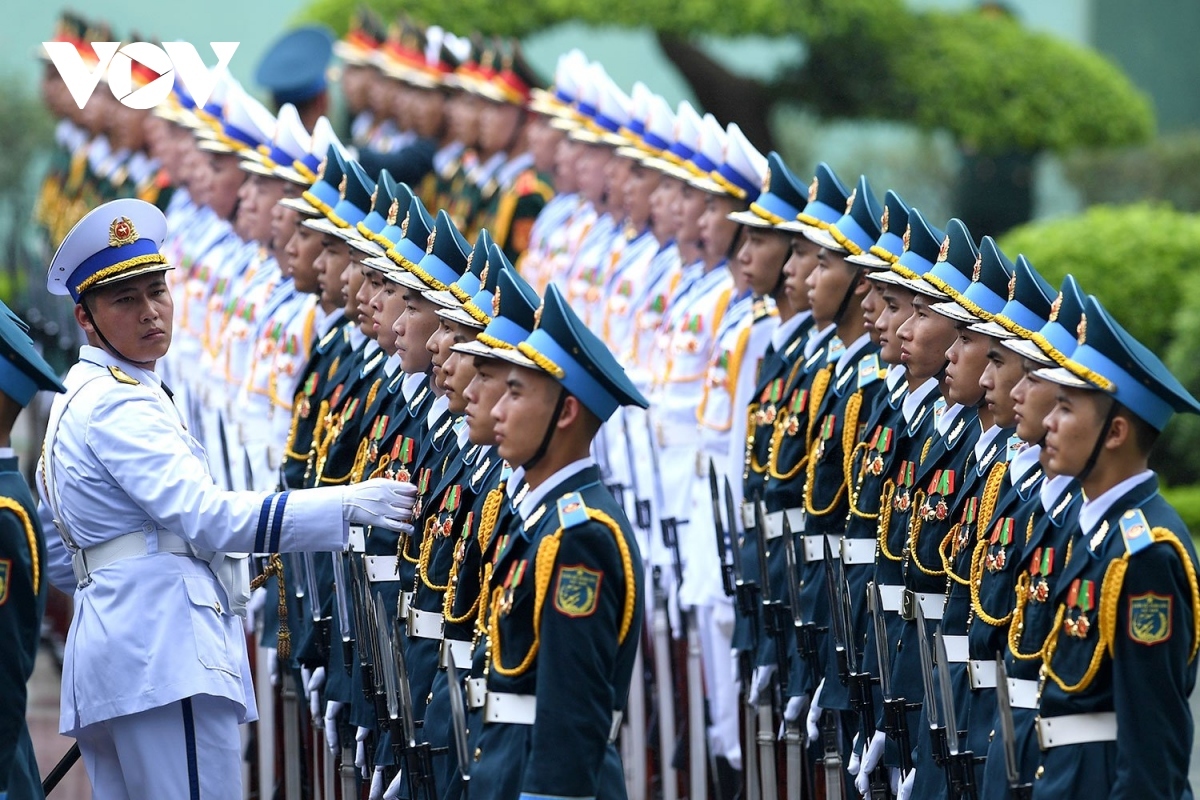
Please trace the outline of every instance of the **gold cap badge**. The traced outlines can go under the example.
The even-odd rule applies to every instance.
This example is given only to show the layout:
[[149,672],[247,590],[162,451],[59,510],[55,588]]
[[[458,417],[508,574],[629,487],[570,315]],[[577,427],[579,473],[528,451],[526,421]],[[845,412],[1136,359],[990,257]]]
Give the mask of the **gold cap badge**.
[[492,311],[493,317],[500,316],[501,300],[500,286],[497,286],[493,296]]
[[1016,271],[1010,277],[1008,285],[1008,300],[1011,301],[1015,299],[1016,283]]
[[1086,343],[1087,323],[1086,314],[1081,314],[1080,320],[1077,329],[1077,341],[1078,345],[1082,346]]
[[939,251],[936,261],[939,263],[947,261],[950,242],[949,236],[947,235],[942,242]]
[[426,254],[431,254],[434,248],[436,239],[436,227],[430,231],[426,249]]
[[109,234],[109,247],[115,247],[122,246],[136,242],[138,238],[136,230],[131,220],[127,217],[120,217],[113,220],[110,225]]
[[972,273],[972,282],[979,282],[981,273],[982,258],[981,253],[977,253],[976,255]]
[[906,227],[902,239],[902,252],[908,252],[910,248],[911,232],[911,225],[906,225]]
[[808,201],[811,202],[815,201],[817,197],[818,185],[818,178],[814,176],[814,177],[808,188]]
[[340,199],[344,200],[346,195],[347,178],[344,174],[338,186],[339,196]]
[[880,223],[881,231],[885,231],[888,229],[889,217],[889,208],[885,205],[884,209],[882,214]]
[[857,192],[856,186],[851,192],[847,199],[844,213],[849,214],[853,205],[855,201]]
[[399,203],[398,199],[393,199],[388,212],[386,220],[386,224],[389,226],[393,226],[396,224],[399,207]]
[[1058,318],[1063,299],[1063,294],[1060,292],[1052,303],[1048,319],[1052,322],[1056,322]]

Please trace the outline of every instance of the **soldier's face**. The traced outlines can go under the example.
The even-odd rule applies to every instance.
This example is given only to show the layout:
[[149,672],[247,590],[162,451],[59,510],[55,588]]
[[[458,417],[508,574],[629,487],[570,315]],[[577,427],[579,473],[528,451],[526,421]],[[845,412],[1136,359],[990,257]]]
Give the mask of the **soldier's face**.
[[[702,256],[706,265],[713,266],[730,257],[730,251],[739,229],[739,224],[729,219],[727,215],[736,209],[736,201],[728,196],[711,194],[697,191],[704,196],[704,209],[698,221]],[[741,270],[734,265],[730,267],[736,276],[741,276]]]
[[580,187],[578,177],[577,160],[580,156],[584,148],[582,144],[571,139],[564,134],[559,139],[554,152],[553,172],[556,191],[560,193],[568,193],[578,191]]
[[799,310],[805,310],[810,307],[809,292],[809,281],[817,270],[820,247],[805,237],[792,235],[790,243],[790,253],[783,267],[784,283],[784,292],[793,308]]
[[512,465],[523,465],[529,462],[538,451],[551,419],[561,386],[546,374],[536,370],[513,366],[508,371],[506,378],[506,390],[492,409],[498,453]]
[[993,415],[993,422],[1001,427],[1012,427],[1015,423],[1015,409],[1012,389],[1022,380],[1024,374],[1022,358],[1002,344],[999,339],[988,337],[989,341],[987,356],[988,362],[980,379],[980,383],[984,391],[984,401]]
[[618,216],[624,216],[628,214],[628,210],[625,205],[625,185],[629,178],[632,166],[632,162],[628,159],[612,155],[606,164],[605,169],[606,186],[605,195],[612,211]]
[[[271,245],[281,266],[284,270],[285,278],[290,274],[290,265],[284,255],[289,241],[295,229],[296,223],[300,218],[299,212],[279,204],[278,199],[270,211]],[[299,187],[286,181],[286,185],[282,190],[281,197],[295,198],[299,193]]]
[[874,281],[867,280],[868,289],[861,302],[864,316],[864,323],[871,340],[876,344],[880,344],[880,331],[876,329],[875,323],[879,318],[884,306],[882,295],[880,291],[880,285]]
[[208,177],[206,203],[220,219],[232,220],[238,199],[238,192],[247,174],[238,168],[238,158],[231,154],[210,153],[208,159]]
[[434,310],[434,306],[418,291],[402,287],[402,298],[405,304],[393,327],[396,337],[396,351],[401,357],[401,367],[407,374],[425,373],[430,371],[432,364],[432,356],[426,345],[439,326],[439,319]]
[[344,65],[341,77],[341,86],[350,111],[357,112],[366,106],[371,79],[371,71],[369,67],[354,65]]
[[449,401],[449,408],[452,413],[459,414],[465,413],[469,403],[465,392],[475,376],[475,357],[451,350],[452,346],[474,340],[476,331],[457,323],[448,323],[449,333],[443,341],[447,354],[441,368],[446,396]]
[[439,89],[416,89],[410,94],[409,109],[413,129],[419,136],[431,138],[439,138],[443,128],[445,97]]
[[701,242],[702,238],[700,221],[706,205],[706,194],[687,183],[679,181],[674,181],[679,188],[672,204],[674,215],[678,221],[678,229],[676,233],[676,238],[683,246],[701,249]]
[[448,99],[445,108],[448,126],[448,133],[451,138],[464,144],[468,147],[473,147],[478,143],[480,123],[480,104],[474,96],[466,92],[457,92]]
[[[359,251],[355,250],[350,255],[350,261],[344,273],[346,285],[345,290],[346,295],[345,316],[353,323],[358,324],[360,331],[365,335],[374,338],[374,323],[369,313],[369,296],[364,296],[365,273],[361,265],[361,259],[366,256]],[[352,250],[347,243],[342,244],[347,251]]]
[[526,134],[530,151],[534,159],[534,168],[539,172],[546,174],[552,174],[555,170],[556,161],[559,144],[566,138],[564,132],[552,127],[546,118],[535,115],[526,125]]
[[931,310],[932,301],[929,297],[914,293],[911,300],[912,314],[899,328],[897,334],[901,343],[900,357],[910,380],[920,382],[939,375],[946,363],[946,352],[958,336],[953,321]]
[[881,349],[881,359],[888,364],[902,364],[901,351],[902,343],[899,336],[899,329],[912,315],[912,300],[915,293],[889,284],[883,284],[879,289],[882,305],[875,327]]
[[448,322],[438,317],[438,326],[427,340],[426,347],[431,356],[432,370],[435,385],[444,395],[446,388],[443,367],[450,353],[449,347],[452,336]]
[[86,302],[87,313],[82,303],[75,306],[76,319],[84,331],[91,345],[103,348],[104,344],[97,333],[97,329],[122,356],[138,363],[152,363],[166,355],[172,339],[173,303],[165,278],[165,272],[155,272],[131,278],[109,286],[99,287],[86,292],[82,299]]
[[676,179],[664,176],[658,176],[657,185],[651,193],[650,198],[650,218],[653,234],[660,243],[665,243],[675,237],[679,227],[679,202],[678,204],[680,182]]
[[301,217],[297,213],[293,226],[293,231],[283,252],[297,292],[312,294],[321,294],[320,274],[315,262],[323,250],[321,236],[315,232],[301,224]]
[[[844,255],[820,247],[818,254],[816,267],[809,275],[806,281],[808,302],[811,307],[815,322],[820,326],[837,323],[836,317],[847,294],[855,290],[861,279],[858,268],[846,262]],[[848,303],[853,303],[855,299],[850,299]],[[798,308],[793,300],[793,308]]]
[[651,198],[659,183],[659,173],[645,167],[639,163],[619,156],[616,160],[628,162],[627,173],[623,186],[623,204],[629,223],[640,233],[651,220]]
[[359,266],[363,279],[358,295],[359,299],[359,304],[364,332],[369,329],[371,338],[375,338],[378,343],[379,323],[377,312],[379,308],[376,304],[376,299],[383,287],[383,276],[379,271]]
[[575,163],[576,177],[579,190],[585,199],[598,206],[603,203],[606,195],[607,180],[606,173],[608,163],[612,156],[609,148],[599,145],[576,143],[580,150]]
[[1078,476],[1082,473],[1100,434],[1112,400],[1101,392],[1054,385],[1055,404],[1045,419],[1046,435],[1042,453],[1042,461],[1047,471],[1056,475]]
[[[988,352],[992,338],[972,331],[965,324],[959,323],[955,325],[956,337],[945,352],[945,358],[948,362],[945,377],[945,397],[948,403],[959,403],[965,406],[977,406],[984,400],[984,389],[981,385],[981,379],[988,364]],[[937,312],[931,312],[938,316]]]
[[396,353],[396,335],[394,326],[405,305],[403,298],[402,286],[382,277],[382,273],[368,269],[369,274],[380,275],[379,287],[371,301],[371,309],[376,327],[376,337],[381,349],[390,356]]
[[784,261],[789,258],[791,237],[786,234],[768,229],[747,227],[738,253],[737,264],[752,292],[761,295],[772,295],[778,285]]
[[1042,441],[1046,434],[1045,420],[1054,407],[1058,387],[1034,374],[1042,365],[1027,359],[1022,359],[1023,376],[1013,388],[1012,395],[1017,435],[1023,440],[1030,443],[1037,443]]
[[315,262],[318,273],[318,282],[321,292],[321,303],[328,310],[346,307],[346,283],[344,275],[350,262],[349,246],[337,237],[319,234],[308,229],[320,238],[322,250]]
[[475,374],[463,393],[467,402],[465,412],[471,443],[482,445],[492,445],[496,443],[495,430],[495,421],[492,415],[492,410],[506,391],[505,381],[510,370],[507,364],[497,359],[474,357]]
[[479,148],[485,155],[507,150],[513,146],[523,114],[521,107],[504,103],[486,101],[481,103],[482,107],[479,116],[478,134]]

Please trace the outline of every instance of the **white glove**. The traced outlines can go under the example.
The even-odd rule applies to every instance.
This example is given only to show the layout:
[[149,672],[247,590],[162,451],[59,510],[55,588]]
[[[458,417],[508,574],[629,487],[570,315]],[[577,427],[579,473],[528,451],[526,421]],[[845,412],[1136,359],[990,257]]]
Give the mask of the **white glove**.
[[261,586],[259,588],[252,591],[247,606],[247,624],[252,624],[252,621],[257,620],[258,615],[262,610],[266,603],[266,591],[265,587]]
[[737,694],[740,695],[744,689],[742,682],[739,659],[740,655],[739,651],[735,648],[730,648],[730,657],[731,679]]
[[267,665],[270,684],[273,687],[277,687],[279,682],[279,667],[278,652],[276,648],[266,648],[267,656]]
[[365,525],[371,525],[411,533],[414,529],[409,525],[418,491],[414,484],[383,478],[376,478],[345,487],[343,498],[343,517],[347,522]]
[[857,732],[853,738],[850,750],[850,756],[847,765],[847,771],[850,775],[855,776],[859,773],[861,764],[861,755],[857,749],[859,739],[859,735]]
[[889,784],[892,796],[896,795],[898,791],[900,782],[900,772],[899,768],[889,768]]
[[311,717],[315,720],[321,719],[320,704],[320,690],[324,684],[326,676],[325,667],[320,665],[307,676],[305,676],[305,670],[302,668],[302,676],[305,682],[305,689],[309,696],[310,712]]
[[383,766],[375,768],[371,778],[369,794],[369,800],[380,800],[384,797],[383,774]]
[[324,718],[326,740],[328,749],[336,755],[339,749],[338,728],[336,719],[338,714],[344,706],[343,702],[329,701],[326,706]]
[[825,681],[822,679],[814,693],[808,710],[807,721],[807,730],[810,741],[819,741],[820,735],[819,724],[823,709],[820,703],[821,696]]
[[859,771],[855,781],[855,785],[859,792],[865,796],[869,795],[870,781],[870,775],[882,758],[886,741],[886,734],[878,729],[865,747]]
[[897,800],[908,800],[912,792],[915,780],[915,767],[904,778],[900,783],[897,794]]
[[398,800],[404,784],[404,771],[402,766],[383,794],[384,800]]
[[803,694],[798,696],[789,697],[785,707],[783,720],[781,720],[777,737],[778,739],[783,740],[787,732],[789,726],[797,723],[804,715],[809,703],[809,698],[807,694]]
[[749,697],[749,703],[754,706],[759,705],[761,699],[765,693],[769,694],[770,688],[770,683],[776,669],[774,665],[755,667],[752,678],[752,684]]
[[735,624],[735,615],[732,602],[728,598],[720,597],[712,604],[712,623],[720,635],[727,641],[731,640]]
[[370,730],[361,726],[357,728],[355,737],[356,741],[356,746],[355,765],[360,771],[362,778],[366,781],[370,776],[370,770],[367,764],[366,749],[365,743],[370,731]]

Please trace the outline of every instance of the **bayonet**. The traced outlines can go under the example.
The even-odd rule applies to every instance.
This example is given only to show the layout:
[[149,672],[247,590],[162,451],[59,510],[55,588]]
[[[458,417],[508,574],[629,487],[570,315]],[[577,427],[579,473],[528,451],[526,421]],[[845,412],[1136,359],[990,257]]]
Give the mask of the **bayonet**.
[[462,800],[468,800],[469,795],[471,758],[468,752],[467,725],[466,711],[458,676],[458,672],[452,657],[447,664],[447,675],[449,687],[452,729],[462,783]]
[[307,595],[314,632],[314,637],[319,657],[323,661],[327,661],[330,645],[330,620],[322,617],[321,608],[321,602],[316,575],[315,564],[312,552],[305,552],[304,557]]
[[854,645],[848,640],[847,621],[842,600],[841,584],[836,577],[831,548],[827,537],[824,541],[824,558],[823,567],[826,580],[826,593],[830,609],[831,621],[830,632],[833,639],[835,658],[839,679],[843,685],[847,685],[853,670],[851,652]]
[[1032,796],[1032,784],[1021,782],[1020,770],[1016,750],[1016,736],[1011,703],[1006,665],[1003,656],[998,654],[996,659],[997,669],[997,686],[996,690],[998,706],[999,725],[1005,761],[1006,776],[1009,787],[1010,797],[1014,800],[1029,800]]
[[346,554],[339,552],[331,553],[334,575],[335,607],[337,612],[340,636],[343,654],[343,665],[347,672],[352,670],[353,650],[352,625],[349,612],[347,583],[345,577],[345,571]]
[[[416,730],[409,678],[403,647],[396,649],[394,662],[397,678],[401,723],[399,731],[393,730],[393,747],[400,747],[399,760],[406,772],[410,798],[414,800],[433,800],[437,799],[432,761],[433,752],[428,742],[417,742]],[[392,637],[399,640],[397,621],[392,619]],[[397,733],[400,740],[397,745]]]
[[972,751],[961,749],[962,742],[956,723],[956,712],[948,658],[942,630],[940,624],[934,634],[934,643],[938,666],[938,680],[946,731],[949,788],[948,797],[974,800],[976,795],[975,791],[974,768],[975,760]]
[[909,705],[904,698],[894,696],[891,684],[887,637],[881,597],[877,583],[871,582],[869,586],[868,605],[874,628],[878,663],[884,706],[884,732],[898,745],[901,774],[907,774],[912,768],[911,745],[908,727],[907,712],[911,709],[919,708],[919,705]]
[[[723,591],[727,597],[733,597],[735,590],[732,563],[727,552],[730,545],[736,548],[736,542],[727,543],[725,526],[722,520],[720,495],[714,462],[710,457],[708,467],[709,484],[717,552],[720,565]],[[730,530],[734,529],[735,522],[730,519]]]
[[[727,476],[724,480],[724,497],[729,528],[731,562],[733,570],[733,575],[735,588],[746,585],[744,567],[742,559],[741,542],[739,534],[740,526],[740,521],[738,516],[731,486]],[[745,614],[747,609],[742,609]]]

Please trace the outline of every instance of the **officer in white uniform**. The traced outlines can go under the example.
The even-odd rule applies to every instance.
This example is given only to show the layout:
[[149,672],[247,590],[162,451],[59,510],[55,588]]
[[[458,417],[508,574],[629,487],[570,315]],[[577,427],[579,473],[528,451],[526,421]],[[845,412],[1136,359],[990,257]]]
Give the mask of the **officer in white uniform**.
[[348,521],[395,528],[407,525],[416,494],[412,485],[381,479],[356,485],[272,494],[225,492],[214,486],[203,449],[190,434],[154,368],[170,347],[173,307],[163,272],[172,268],[158,249],[167,231],[164,215],[148,202],[128,198],[104,204],[84,217],[66,237],[49,267],[48,291],[71,296],[88,341],[52,409],[38,476],[43,518],[60,532],[50,537],[47,573],[56,586],[75,593],[75,610],[63,666],[60,731],[78,739],[96,800],[135,798],[238,798],[242,797],[238,725],[257,717],[239,607],[245,597],[245,561],[226,552],[332,551],[345,547]]

